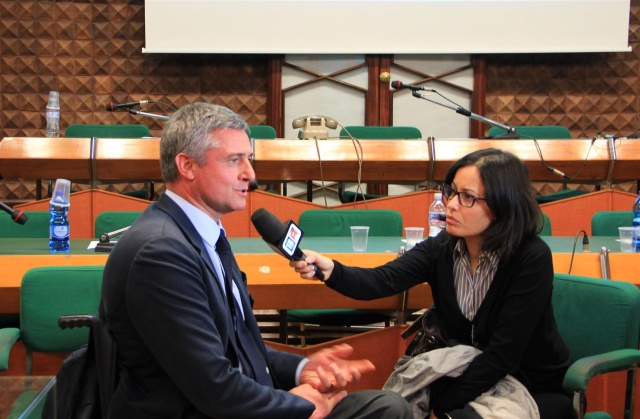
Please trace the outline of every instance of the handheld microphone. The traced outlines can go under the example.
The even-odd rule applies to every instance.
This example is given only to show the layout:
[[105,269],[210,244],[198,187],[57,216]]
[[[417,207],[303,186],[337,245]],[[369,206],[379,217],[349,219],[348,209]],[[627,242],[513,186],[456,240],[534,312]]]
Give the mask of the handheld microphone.
[[[259,208],[252,214],[251,219],[254,226],[265,242],[277,253],[290,260],[297,261],[303,261],[307,258],[306,254],[299,249],[299,244],[303,234],[302,230],[290,219],[285,225],[275,216],[263,208]],[[316,265],[312,265],[315,271],[314,276],[324,282],[324,275]]]
[[126,109],[145,104],[152,103],[152,101],[148,100],[141,100],[141,101],[118,104],[113,102],[109,102],[106,106],[106,111],[112,112],[113,111],[120,109]]
[[409,89],[414,91],[418,91],[423,90],[421,91],[437,92],[433,89],[422,86],[419,86],[407,84],[405,84],[402,82],[397,80],[391,82],[391,86],[395,89],[399,89],[404,88]]
[[19,210],[13,210],[12,208],[0,201],[0,208],[9,214],[14,222],[18,224],[23,225],[27,222],[28,218],[28,217],[23,211]]

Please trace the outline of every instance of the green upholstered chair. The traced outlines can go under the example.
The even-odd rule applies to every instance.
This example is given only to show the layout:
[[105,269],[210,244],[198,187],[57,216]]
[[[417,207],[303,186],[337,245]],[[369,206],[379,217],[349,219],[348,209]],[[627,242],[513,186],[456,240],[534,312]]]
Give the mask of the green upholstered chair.
[[[321,210],[307,210],[300,215],[298,224],[305,236],[322,237],[351,237],[350,227],[354,225],[364,225],[370,227],[369,236],[381,236],[402,237],[403,231],[403,223],[401,214],[394,210],[342,210],[325,209]],[[351,334],[366,330],[358,327],[381,323],[388,326],[397,313],[385,313],[351,309],[303,309],[299,310],[289,310],[286,315],[289,322],[299,323],[300,329],[302,346],[305,346],[307,337],[314,328],[320,332],[315,336],[330,337],[337,337]]]
[[[268,125],[250,125],[248,132],[249,137],[255,139],[275,139],[277,134],[275,130],[272,126]],[[279,193],[275,189],[273,184],[267,184],[265,191],[277,194]],[[282,184],[283,194],[286,195],[286,182]]]
[[354,191],[349,191],[344,189],[344,182],[339,182],[337,186],[338,193],[339,199],[341,203],[350,203],[354,202],[374,199],[384,197],[384,195],[371,194],[367,193],[358,193]]
[[579,190],[573,189],[564,189],[550,194],[544,195],[540,195],[536,196],[536,201],[541,204],[558,201],[558,200],[571,198],[583,195],[588,193],[588,191]]
[[10,351],[15,342],[19,339],[20,335],[20,328],[8,327],[0,329],[0,371],[4,371],[8,369]]
[[115,231],[132,225],[142,213],[142,211],[105,211],[96,216],[94,227],[94,235],[98,238],[101,234]]
[[318,237],[351,237],[350,227],[356,225],[370,226],[369,236],[403,237],[403,223],[402,216],[398,211],[394,210],[375,209],[367,210],[335,209],[320,209],[318,210],[306,210],[301,213],[298,223],[305,236]]
[[146,126],[141,124],[72,124],[67,127],[65,131],[65,137],[72,138],[89,138],[93,137],[102,138],[134,138],[151,137],[150,129]]
[[20,292],[20,325],[21,337],[26,349],[26,375],[32,375],[32,353],[37,352],[71,352],[88,342],[88,329],[70,329],[62,330],[58,325],[58,318],[64,315],[87,314],[97,315],[101,292],[103,266],[53,266],[32,268],[25,273],[22,280]]
[[622,227],[627,226],[631,228],[634,216],[632,211],[599,211],[594,213],[591,220],[591,235],[596,236],[619,236],[619,232],[618,227]]
[[276,139],[276,133],[275,129],[271,126],[267,125],[249,125],[249,133],[250,138],[259,139]]
[[538,234],[541,236],[551,236],[552,234],[552,229],[551,222],[547,214],[543,213],[542,212],[543,218],[543,227],[540,233]]
[[28,219],[26,223],[22,225],[16,223],[11,219],[10,215],[4,212],[0,213],[0,238],[49,238],[49,224],[51,217],[50,213],[47,211],[24,211],[24,214],[27,215]]
[[340,134],[340,139],[350,139],[352,135],[356,139],[418,139],[422,138],[422,133],[418,128],[410,126],[346,126],[341,129]]
[[[21,285],[20,294],[21,306],[20,310],[21,324],[19,332],[26,351],[26,375],[32,375],[32,356],[34,352],[70,352],[88,343],[89,329],[78,328],[62,330],[58,324],[59,318],[64,315],[81,314],[97,314],[100,301],[103,266],[57,266],[32,268],[24,274]],[[38,391],[23,391],[14,401],[8,417],[41,418],[44,406],[44,399],[37,401]],[[18,416],[21,411],[33,402],[34,410],[27,416]],[[7,329],[1,329],[0,334],[0,348],[3,346],[2,337]],[[11,343],[15,342],[15,333],[6,339]]]
[[[26,223],[22,225],[15,223],[12,219],[10,215],[4,212],[0,213],[0,238],[37,238],[42,239],[43,246],[45,246],[49,237],[49,225],[51,216],[48,211],[23,211],[28,218]],[[20,322],[18,314],[0,314],[0,328],[7,327],[18,328]]]
[[[140,124],[72,124],[67,127],[65,131],[65,137],[70,138],[89,138],[93,137],[102,138],[136,138],[151,137],[151,132],[147,126]],[[123,195],[144,199],[148,199],[153,193],[153,188],[150,186],[151,192],[145,189],[123,192]]]
[[[352,137],[356,139],[370,140],[381,139],[418,139],[422,138],[422,133],[418,128],[410,126],[346,126],[341,129],[340,134],[340,139],[349,139]],[[338,185],[338,195],[341,202],[346,203],[357,201],[367,200],[382,197],[382,195],[359,193],[344,190],[344,186],[341,181]]]
[[[574,361],[564,377],[564,388],[574,393],[574,418],[612,418],[606,412],[591,412],[585,415],[582,411],[580,402],[591,378],[598,375],[616,371],[627,371],[627,389],[635,381],[636,369],[640,363],[639,337],[640,329],[640,290],[631,283],[599,279],[556,273],[554,277],[553,308],[559,331],[568,346]],[[625,402],[626,417],[630,418],[633,413],[629,410],[633,403],[634,392],[627,391]]]
[[[515,126],[516,134],[521,135],[521,138],[527,138],[532,137],[536,139],[568,139],[572,138],[569,129],[563,126],[555,125],[544,125],[540,126]],[[501,128],[497,127],[493,127],[488,131],[488,136],[492,138],[500,138],[501,135],[507,134],[507,132]]]

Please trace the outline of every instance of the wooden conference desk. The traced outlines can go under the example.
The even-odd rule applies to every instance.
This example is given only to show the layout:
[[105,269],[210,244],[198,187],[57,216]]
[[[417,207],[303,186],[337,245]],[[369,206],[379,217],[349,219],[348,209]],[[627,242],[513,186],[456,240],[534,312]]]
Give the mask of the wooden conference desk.
[[[371,301],[357,301],[341,295],[317,281],[302,280],[288,265],[287,260],[274,253],[260,238],[230,238],[231,244],[239,264],[248,276],[250,293],[254,296],[256,309],[342,308],[397,309],[401,297],[397,296]],[[87,250],[89,239],[71,240],[71,251],[67,254],[49,254],[47,239],[0,239],[0,313],[19,313],[19,292],[22,276],[28,269],[39,266],[100,265],[106,262],[108,254]],[[604,247],[610,249],[609,260],[612,279],[640,284],[640,276],[636,271],[640,257],[640,253],[620,253],[618,243],[614,237],[591,237],[590,252],[582,252],[581,237],[573,261],[572,274],[596,277],[601,277],[601,256],[598,250]],[[376,266],[396,257],[397,250],[404,242],[399,238],[370,237],[366,253],[352,253],[350,238],[304,238],[301,246],[322,252],[347,264],[362,266]],[[552,247],[555,272],[569,273],[574,237],[542,237]],[[431,306],[432,302],[429,285],[422,285],[411,289],[408,307],[418,309]]]
[[[159,138],[132,139],[4,137],[0,143],[0,175],[7,179],[51,179],[60,177],[77,180],[104,181],[152,180],[161,178],[159,162]],[[472,151],[493,147],[510,151],[519,156],[528,165],[533,181],[563,181],[560,176],[550,171],[543,165],[534,141],[526,139],[512,140],[486,139],[430,139],[416,140],[362,140],[362,180],[398,183],[414,183],[422,181],[442,181],[451,163]],[[301,181],[316,179],[347,181],[358,179],[358,155],[351,140],[278,140],[254,140],[255,168],[257,178],[262,181]],[[592,145],[590,140],[572,139],[568,140],[538,140],[539,149],[546,164],[563,172],[578,182],[614,182],[640,179],[640,140],[619,139],[614,141],[598,140]]]
[[[400,295],[371,301],[359,301],[343,296],[327,287],[320,282],[303,280],[289,267],[286,259],[276,254],[260,238],[229,238],[240,268],[247,274],[250,291],[255,301],[254,309],[276,309],[280,310],[306,308],[358,308],[396,310],[400,304]],[[39,266],[101,265],[106,262],[108,254],[87,250],[90,239],[71,240],[71,251],[67,254],[50,254],[48,250],[48,241],[44,239],[0,239],[0,313],[19,313],[19,292],[22,276],[28,269]],[[369,251],[365,253],[352,253],[350,238],[338,239],[315,239],[303,239],[303,245],[323,252],[346,263],[362,266],[376,266],[396,257],[398,248],[403,244],[400,238],[370,238]],[[410,293],[409,307],[418,309],[432,305],[429,285],[425,285],[414,288]]]

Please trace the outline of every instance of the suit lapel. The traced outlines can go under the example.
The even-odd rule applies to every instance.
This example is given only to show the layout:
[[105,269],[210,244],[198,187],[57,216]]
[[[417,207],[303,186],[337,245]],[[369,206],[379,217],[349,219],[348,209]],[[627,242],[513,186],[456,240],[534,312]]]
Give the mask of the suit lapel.
[[[171,199],[163,194],[160,197],[157,204],[159,209],[167,213],[176,223],[183,232],[188,241],[197,249],[200,255],[205,262],[210,275],[210,279],[214,282],[221,296],[226,295],[221,284],[222,282],[218,280],[216,271],[200,235],[182,209]],[[246,323],[255,341],[268,362],[267,352],[257,323],[252,313],[252,309],[247,291],[244,284],[239,283],[239,277],[241,273],[234,256],[233,255],[232,260],[234,274],[233,279],[240,292],[242,306],[245,313]],[[233,322],[226,298],[222,298],[227,309],[227,322],[231,331],[230,335],[233,335]],[[236,344],[235,339],[229,339],[236,352],[238,351]]]
[[[223,287],[224,278],[218,278],[217,274],[212,261],[203,241],[201,236],[183,210],[170,198],[162,194],[157,203],[159,209],[167,213],[175,222],[182,231],[185,237],[188,241],[198,252],[204,262],[209,274],[207,280],[214,283],[213,286],[217,289],[226,308],[228,313],[230,312]],[[233,330],[233,322],[230,314],[227,319],[230,330]]]

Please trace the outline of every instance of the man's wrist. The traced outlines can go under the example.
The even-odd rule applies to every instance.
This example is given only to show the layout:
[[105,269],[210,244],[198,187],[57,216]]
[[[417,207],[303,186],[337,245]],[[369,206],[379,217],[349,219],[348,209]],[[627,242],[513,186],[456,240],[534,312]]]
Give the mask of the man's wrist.
[[302,371],[306,365],[309,361],[309,358],[305,358],[301,360],[297,367],[295,375],[295,382],[296,386],[298,386],[302,383],[300,383],[300,378]]

